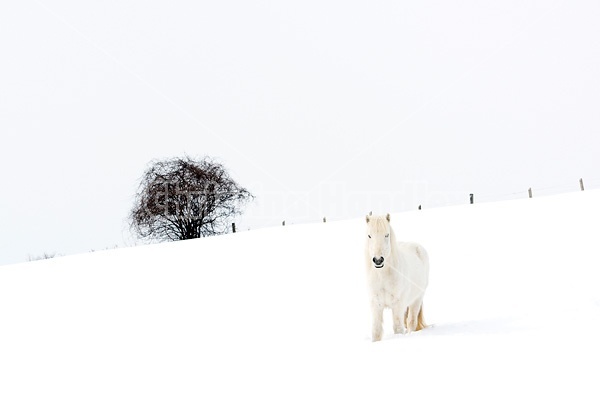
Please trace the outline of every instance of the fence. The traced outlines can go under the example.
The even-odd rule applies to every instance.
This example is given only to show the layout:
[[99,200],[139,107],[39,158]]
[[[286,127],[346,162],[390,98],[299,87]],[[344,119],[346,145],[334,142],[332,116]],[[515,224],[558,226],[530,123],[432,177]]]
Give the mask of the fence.
[[[540,188],[535,191],[533,187],[529,187],[526,191],[523,191],[492,195],[482,196],[477,197],[475,193],[469,193],[464,202],[468,201],[468,204],[475,204],[476,202],[497,201],[521,198],[526,196],[529,198],[533,198],[535,194],[544,195],[568,192],[573,190],[576,186],[572,184],[568,185],[560,185]],[[580,191],[584,191],[585,189],[583,178],[580,178],[578,182]],[[593,187],[600,186],[600,180],[592,181]],[[235,233],[237,231],[236,224],[232,222],[232,232]],[[286,226],[286,220],[281,220],[281,226]],[[327,218],[325,215],[322,219],[323,224],[327,222]],[[421,204],[419,204],[416,210],[422,210],[423,208]],[[453,203],[445,205],[458,205],[461,203]],[[306,223],[311,221],[302,221]]]

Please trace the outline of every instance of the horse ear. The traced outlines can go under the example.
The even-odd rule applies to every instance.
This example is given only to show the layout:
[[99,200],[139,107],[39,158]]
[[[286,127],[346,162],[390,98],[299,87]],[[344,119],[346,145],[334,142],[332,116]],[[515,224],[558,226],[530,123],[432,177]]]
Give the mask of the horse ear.
[[387,221],[390,222],[390,218],[391,220],[390,216],[389,212],[386,216]]

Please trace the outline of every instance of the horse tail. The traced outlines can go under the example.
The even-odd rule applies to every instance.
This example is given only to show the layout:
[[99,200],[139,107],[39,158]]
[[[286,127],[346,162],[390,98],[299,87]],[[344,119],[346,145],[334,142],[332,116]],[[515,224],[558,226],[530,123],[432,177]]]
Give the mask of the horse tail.
[[424,320],[423,313],[423,306],[421,303],[421,306],[419,310],[417,322],[417,326],[416,331],[418,331],[426,328],[427,326]]

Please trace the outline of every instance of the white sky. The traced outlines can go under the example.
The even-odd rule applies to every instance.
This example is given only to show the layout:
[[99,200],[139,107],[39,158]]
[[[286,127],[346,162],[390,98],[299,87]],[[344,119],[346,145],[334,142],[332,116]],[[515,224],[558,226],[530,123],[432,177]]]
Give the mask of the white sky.
[[244,229],[303,222],[357,217],[369,211],[396,211],[468,202],[468,193],[476,193],[476,201],[525,196],[530,185],[536,194],[578,189],[578,179],[583,176],[588,188],[600,187],[600,27],[600,4],[596,1],[430,1],[420,2],[296,1],[73,1],[25,0],[0,3],[0,174],[0,264],[22,261],[45,252],[67,254],[135,244],[125,222],[139,179],[150,159],[183,155],[217,157],[239,182],[258,197],[237,225]]

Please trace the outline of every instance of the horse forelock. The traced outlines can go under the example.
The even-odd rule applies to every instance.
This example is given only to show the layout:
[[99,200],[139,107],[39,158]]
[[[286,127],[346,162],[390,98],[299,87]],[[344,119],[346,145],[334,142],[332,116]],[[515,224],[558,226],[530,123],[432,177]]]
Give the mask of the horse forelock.
[[387,216],[374,216],[369,218],[368,224],[371,231],[376,231],[378,232],[387,231],[391,230],[391,226],[389,220],[385,217]]

